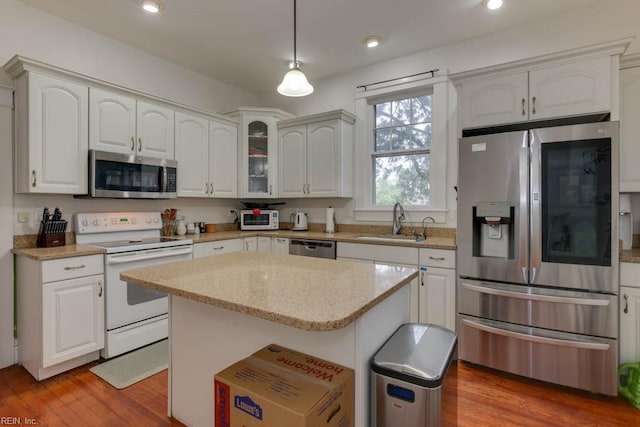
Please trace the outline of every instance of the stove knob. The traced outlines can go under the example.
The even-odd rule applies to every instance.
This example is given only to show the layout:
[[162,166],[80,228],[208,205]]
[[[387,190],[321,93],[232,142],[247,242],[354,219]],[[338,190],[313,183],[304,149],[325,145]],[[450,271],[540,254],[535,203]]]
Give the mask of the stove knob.
[[87,226],[89,225],[89,220],[85,218],[85,220],[84,218],[81,222],[81,225],[86,227]]
[[93,220],[92,224],[95,226],[99,226],[99,224],[100,224],[98,219],[97,218]]
[[147,224],[151,224],[152,221],[150,217],[147,217],[145,220],[145,221]]
[[159,223],[159,219],[156,217],[154,217],[153,220],[154,223]]
[[134,225],[136,224],[136,218],[131,218],[131,224]]

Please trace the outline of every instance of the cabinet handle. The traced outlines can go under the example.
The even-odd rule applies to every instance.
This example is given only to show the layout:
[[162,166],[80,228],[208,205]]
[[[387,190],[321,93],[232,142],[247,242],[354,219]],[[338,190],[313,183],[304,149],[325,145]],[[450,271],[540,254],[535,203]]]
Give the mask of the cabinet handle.
[[213,250],[215,251],[224,249],[224,246],[220,246],[222,247],[214,247]]
[[625,305],[623,311],[626,315],[628,312],[628,296],[629,295],[625,294],[623,296],[625,303]]
[[135,140],[133,136],[131,138],[131,150],[134,151],[135,151]]
[[272,195],[272,185],[269,185],[269,195]]
[[285,240],[280,238],[276,238],[276,241],[280,243],[285,243]]
[[86,265],[82,264],[81,265],[73,266],[66,266],[65,265],[64,270],[68,271],[71,270],[81,269],[86,267]]
[[443,261],[446,259],[443,257],[437,257],[429,256],[430,261],[431,260],[438,261]]
[[209,187],[207,182],[206,184],[205,182],[204,187],[205,194],[208,194],[209,192]]
[[522,98],[521,102],[522,104],[522,116],[525,116],[526,115],[525,106],[525,98]]
[[536,114],[536,97],[534,97],[536,96],[532,97],[532,114]]
[[98,297],[102,297],[103,289],[102,282],[100,281],[98,281],[99,291]]
[[142,144],[140,136],[138,139],[138,152],[141,152],[141,148]]
[[249,250],[249,246],[248,242],[245,242],[245,250],[247,251]]
[[214,187],[213,183],[210,183],[210,194],[213,195],[214,191]]
[[36,169],[32,170],[32,174],[33,178],[32,187],[34,187],[34,189],[37,185],[37,180]]
[[304,194],[306,194],[306,187],[304,183],[302,187],[303,193]]

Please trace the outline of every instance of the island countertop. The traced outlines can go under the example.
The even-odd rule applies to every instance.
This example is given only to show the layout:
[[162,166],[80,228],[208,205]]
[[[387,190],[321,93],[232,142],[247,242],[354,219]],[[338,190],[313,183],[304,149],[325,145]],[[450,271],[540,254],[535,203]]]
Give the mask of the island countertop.
[[248,252],[244,251],[125,271],[120,276],[122,280],[178,296],[302,329],[314,331],[326,331],[339,329],[348,325],[389,296],[413,280],[418,274],[417,269],[337,260],[331,260],[280,254]]

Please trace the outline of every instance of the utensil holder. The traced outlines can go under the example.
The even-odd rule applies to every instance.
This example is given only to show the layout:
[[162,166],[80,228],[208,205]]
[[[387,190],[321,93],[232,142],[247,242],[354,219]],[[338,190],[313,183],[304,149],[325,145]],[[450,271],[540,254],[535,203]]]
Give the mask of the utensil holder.
[[162,221],[162,225],[161,234],[166,237],[174,236],[176,232],[177,221],[175,220],[167,220],[163,219]]
[[37,238],[37,247],[53,247],[64,246],[66,243],[66,230],[68,222],[65,220],[53,220],[45,222],[41,221],[39,231]]

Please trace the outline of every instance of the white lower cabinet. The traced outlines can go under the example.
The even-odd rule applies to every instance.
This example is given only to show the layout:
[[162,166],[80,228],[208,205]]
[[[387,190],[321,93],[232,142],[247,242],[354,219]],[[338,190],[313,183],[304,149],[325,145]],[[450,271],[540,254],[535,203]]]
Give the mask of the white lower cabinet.
[[257,238],[257,251],[260,252],[271,252],[272,250],[272,241],[271,237],[259,236]]
[[634,263],[620,263],[620,292],[619,296],[620,300],[620,326],[619,337],[620,355],[620,363],[636,362],[640,362],[640,264]]
[[288,238],[276,237],[272,237],[271,240],[271,252],[276,253],[285,254],[289,254],[289,240]]
[[[352,261],[389,265],[397,267],[402,267],[417,268],[419,261],[419,253],[417,248],[370,244],[346,243],[338,242],[336,251],[337,259],[342,259]],[[409,306],[410,312],[410,322],[419,322],[419,300],[418,277],[411,282]]]
[[194,244],[194,258],[198,258],[213,255],[219,255],[228,253],[237,252],[244,250],[245,244],[244,239],[240,238],[232,239],[198,243]]
[[258,237],[248,237],[243,239],[245,241],[243,242],[244,246],[243,249],[247,251],[257,251],[258,249]]
[[16,268],[18,313],[17,330],[19,350],[19,363],[39,381],[99,358],[99,350],[104,347],[104,291],[103,258],[101,254],[54,260],[40,261],[17,255]]
[[439,325],[455,331],[456,307],[455,301],[456,295],[455,251],[435,249],[420,248],[420,281],[418,301],[419,322]]

